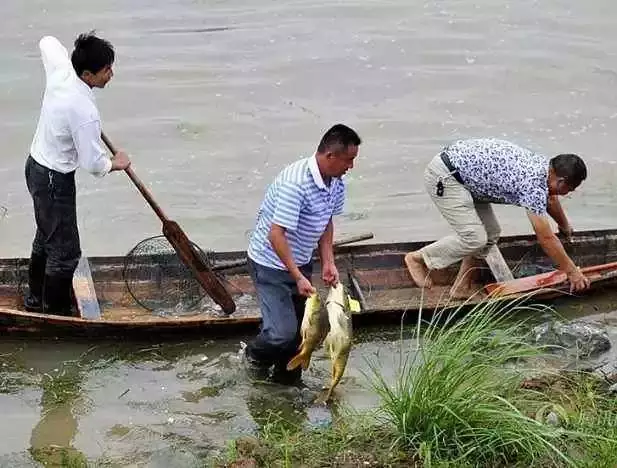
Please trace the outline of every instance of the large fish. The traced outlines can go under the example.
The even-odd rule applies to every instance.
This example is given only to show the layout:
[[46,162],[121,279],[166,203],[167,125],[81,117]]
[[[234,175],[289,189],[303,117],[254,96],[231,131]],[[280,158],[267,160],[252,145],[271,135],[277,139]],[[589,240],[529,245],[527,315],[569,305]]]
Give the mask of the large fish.
[[292,370],[301,365],[304,370],[308,368],[313,351],[321,344],[325,335],[325,317],[322,313],[321,302],[318,293],[314,293],[311,297],[307,299],[300,330],[301,341],[298,354],[293,357],[287,365],[287,370]]
[[330,329],[324,341],[324,345],[331,359],[331,366],[332,376],[330,386],[324,399],[327,402],[331,397],[334,388],[339,382],[344,372],[350,352],[352,341],[352,326],[350,298],[345,292],[343,284],[340,281],[336,286],[330,288],[326,303],[326,307],[328,314]]

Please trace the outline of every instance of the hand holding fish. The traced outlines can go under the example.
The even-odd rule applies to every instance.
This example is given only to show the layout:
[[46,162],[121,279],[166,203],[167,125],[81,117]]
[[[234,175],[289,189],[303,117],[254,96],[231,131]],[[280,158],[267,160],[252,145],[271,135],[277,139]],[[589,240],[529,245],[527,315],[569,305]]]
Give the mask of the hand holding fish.
[[297,280],[296,283],[299,294],[306,297],[309,297],[315,293],[316,291],[311,283],[305,276],[301,275]]
[[332,287],[336,286],[339,280],[339,273],[336,266],[334,262],[326,262],[322,267],[322,280],[326,286],[332,286]]

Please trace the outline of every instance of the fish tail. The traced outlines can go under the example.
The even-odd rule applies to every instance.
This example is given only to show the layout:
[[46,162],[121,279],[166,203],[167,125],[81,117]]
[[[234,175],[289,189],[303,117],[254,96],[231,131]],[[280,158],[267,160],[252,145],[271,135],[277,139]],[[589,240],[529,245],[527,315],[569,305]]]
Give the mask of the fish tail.
[[301,351],[291,359],[288,363],[286,367],[288,371],[290,371],[296,368],[301,365],[304,370],[308,368],[310,361],[311,357],[311,353],[305,351]]

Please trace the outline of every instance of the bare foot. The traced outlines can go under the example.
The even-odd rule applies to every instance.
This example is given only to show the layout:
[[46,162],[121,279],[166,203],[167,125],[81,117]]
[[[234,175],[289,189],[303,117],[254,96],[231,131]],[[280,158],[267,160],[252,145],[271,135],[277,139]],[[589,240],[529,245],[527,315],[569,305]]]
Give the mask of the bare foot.
[[420,254],[417,252],[411,252],[406,254],[404,260],[411,277],[418,287],[423,288],[421,287],[432,288],[432,282],[428,270],[425,265]]

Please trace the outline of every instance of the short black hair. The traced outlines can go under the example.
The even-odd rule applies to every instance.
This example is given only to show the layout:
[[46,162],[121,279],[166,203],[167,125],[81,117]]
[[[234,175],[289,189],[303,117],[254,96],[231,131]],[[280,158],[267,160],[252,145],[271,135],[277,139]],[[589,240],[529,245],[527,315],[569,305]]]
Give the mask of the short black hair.
[[559,154],[551,159],[550,165],[558,177],[563,177],[572,190],[576,188],[587,178],[587,168],[582,158],[575,154]]
[[342,124],[335,124],[324,134],[317,148],[318,152],[323,153],[328,149],[334,146],[340,146],[332,152],[337,152],[347,148],[350,145],[358,146],[361,144],[361,140],[357,133],[354,130],[347,126]]
[[110,42],[96,36],[94,31],[87,33],[83,33],[78,36],[74,43],[74,49],[71,56],[71,61],[76,74],[81,77],[82,73],[86,71],[96,74],[106,66],[110,66],[114,63],[115,55],[114,49]]

